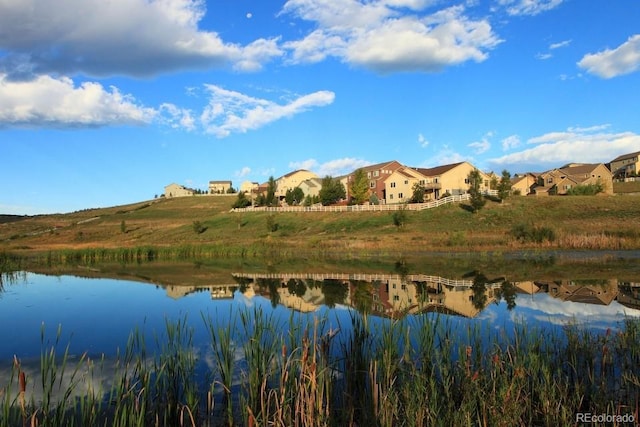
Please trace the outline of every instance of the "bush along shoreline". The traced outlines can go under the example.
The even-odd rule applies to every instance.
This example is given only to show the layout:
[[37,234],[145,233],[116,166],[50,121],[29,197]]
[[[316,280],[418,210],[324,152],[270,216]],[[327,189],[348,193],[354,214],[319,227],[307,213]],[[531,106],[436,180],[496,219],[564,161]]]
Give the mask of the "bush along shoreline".
[[68,347],[60,353],[60,328],[53,344],[43,341],[39,373],[26,375],[18,354],[14,359],[8,378],[0,384],[0,410],[3,426],[26,425],[68,426],[204,426],[223,425],[340,426],[344,425],[409,426],[491,425],[496,426],[531,425],[553,426],[577,424],[581,416],[599,414],[612,420],[637,420],[640,397],[640,320],[627,318],[618,331],[595,332],[572,324],[553,334],[520,324],[510,331],[455,326],[446,315],[428,314],[375,323],[370,316],[351,311],[349,325],[330,325],[325,317],[297,318],[293,313],[288,322],[255,308],[230,314],[228,324],[215,324],[207,314],[200,315],[209,339],[206,345],[208,365],[200,360],[193,339],[195,327],[184,318],[167,321],[151,346],[139,330],[132,331],[127,347],[118,352],[114,363],[103,356],[92,360],[87,354],[72,358]]

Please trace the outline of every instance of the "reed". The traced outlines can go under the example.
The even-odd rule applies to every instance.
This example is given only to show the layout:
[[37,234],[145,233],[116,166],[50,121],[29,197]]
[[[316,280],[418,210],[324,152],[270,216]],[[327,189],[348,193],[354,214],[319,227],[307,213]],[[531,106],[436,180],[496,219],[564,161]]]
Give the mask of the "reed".
[[[0,384],[0,426],[31,425],[64,426],[84,425],[131,426],[291,425],[296,426],[371,425],[379,426],[512,425],[574,425],[576,412],[637,415],[640,398],[640,320],[628,318],[618,329],[597,333],[575,324],[551,333],[519,324],[512,330],[484,329],[433,314],[410,316],[402,320],[376,319],[366,314],[350,312],[350,325],[330,326],[326,317],[294,313],[286,320],[257,308],[228,313],[229,322],[217,323],[208,314],[201,317],[209,339],[207,346],[214,362],[208,376],[203,376],[194,339],[194,328],[185,316],[176,320],[166,320],[163,330],[155,336],[153,351],[147,349],[146,334],[134,329],[125,348],[117,352],[112,383],[106,390],[94,382],[106,373],[104,356],[94,361],[84,354],[74,361],[67,348],[59,355],[61,328],[52,342],[46,341],[43,328],[40,376],[41,397],[35,398],[34,379],[26,376],[19,358],[15,358],[6,384]],[[225,403],[218,410],[215,405],[219,398]]]

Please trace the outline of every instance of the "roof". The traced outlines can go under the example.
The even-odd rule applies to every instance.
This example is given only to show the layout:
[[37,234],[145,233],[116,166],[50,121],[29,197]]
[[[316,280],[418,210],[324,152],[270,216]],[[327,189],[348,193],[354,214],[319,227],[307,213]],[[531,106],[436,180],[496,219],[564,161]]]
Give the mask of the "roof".
[[412,168],[425,176],[436,176],[441,175],[458,166],[466,162],[460,162],[452,164],[444,165],[431,168]]
[[220,180],[218,181],[209,181],[209,184],[230,184],[233,182],[229,180]]
[[367,166],[360,168],[366,172],[375,171],[375,170],[384,169],[384,165],[385,166],[395,163],[397,164],[397,166],[394,170],[398,169],[398,168],[402,167],[402,164],[395,160],[391,160],[393,161],[389,161],[375,164]]
[[567,165],[568,167],[564,166],[558,169],[561,173],[568,175],[579,175],[591,173],[594,170],[601,165],[605,166],[601,163],[597,164],[575,164]]
[[640,156],[640,151],[635,152],[631,153],[630,153],[619,156],[612,160],[611,162],[614,162],[629,159],[638,156]]
[[287,178],[301,172],[311,173],[313,173],[309,171],[304,169],[300,169],[288,173],[284,175],[277,179]]

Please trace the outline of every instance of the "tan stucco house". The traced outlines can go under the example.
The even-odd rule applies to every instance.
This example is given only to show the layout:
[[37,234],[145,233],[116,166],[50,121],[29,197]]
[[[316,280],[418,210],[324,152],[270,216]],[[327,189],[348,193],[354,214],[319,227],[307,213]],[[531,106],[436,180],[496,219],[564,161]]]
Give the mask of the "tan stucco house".
[[533,191],[537,196],[556,195],[566,195],[572,187],[584,185],[591,185],[600,184],[603,188],[603,193],[608,194],[613,194],[613,188],[612,175],[609,169],[603,163],[595,164],[585,164],[571,163],[555,169],[544,172],[539,176],[537,184],[533,187]]
[[301,182],[298,187],[302,190],[305,197],[308,196],[314,197],[319,196],[320,189],[322,188],[322,180],[319,178],[311,178]]
[[276,179],[276,184],[277,186],[275,194],[277,198],[282,199],[284,198],[288,190],[292,190],[300,185],[304,181],[314,178],[319,178],[316,174],[310,171],[306,170],[296,170],[280,177],[281,178]]
[[522,174],[517,174],[511,178],[511,189],[512,193],[518,193],[521,195],[527,195],[533,192],[532,188],[536,185],[538,180],[538,176],[533,173],[526,173]]
[[632,153],[619,156],[614,159],[610,162],[611,172],[614,178],[619,179],[623,179],[630,176],[637,176],[640,172],[640,151]]
[[[467,193],[469,188],[469,183],[468,176],[472,171],[478,169],[473,165],[467,161],[430,168],[412,168],[423,176],[425,180],[424,184],[426,191],[425,199],[440,199],[444,194],[455,195],[459,195]],[[486,191],[490,189],[490,176],[479,170],[482,180],[481,191]]]
[[418,172],[411,168],[405,167],[401,167],[384,178],[384,192],[386,203],[402,203],[407,202],[412,198],[414,185],[422,181],[426,178]]
[[231,187],[232,189],[232,181],[209,181],[209,194],[226,194]]
[[174,197],[178,197],[191,196],[195,194],[195,190],[175,183],[173,183],[164,187],[164,194],[166,198]]
[[251,194],[253,190],[258,188],[259,187],[259,183],[257,182],[245,181],[240,185],[239,192],[243,192],[246,194]]

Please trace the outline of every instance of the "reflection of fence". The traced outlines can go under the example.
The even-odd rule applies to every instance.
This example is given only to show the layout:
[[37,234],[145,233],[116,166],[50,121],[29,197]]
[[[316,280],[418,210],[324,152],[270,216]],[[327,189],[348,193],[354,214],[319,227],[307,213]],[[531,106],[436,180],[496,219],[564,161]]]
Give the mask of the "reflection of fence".
[[404,204],[355,205],[345,206],[297,206],[275,207],[258,207],[236,208],[232,209],[231,212],[366,212],[408,210],[417,211],[438,207],[450,203],[465,201],[470,199],[470,194],[449,196],[438,200],[424,203]]
[[420,282],[435,283],[447,286],[458,287],[471,287],[474,281],[468,280],[461,280],[444,278],[439,276],[435,276],[420,274],[410,274],[405,276],[388,274],[376,274],[354,273],[349,274],[333,273],[273,273],[257,274],[231,273],[235,277],[240,277],[254,280],[259,279],[278,279],[286,282],[291,279],[315,280],[316,281],[328,280],[361,281],[369,282],[395,280],[407,282]]

